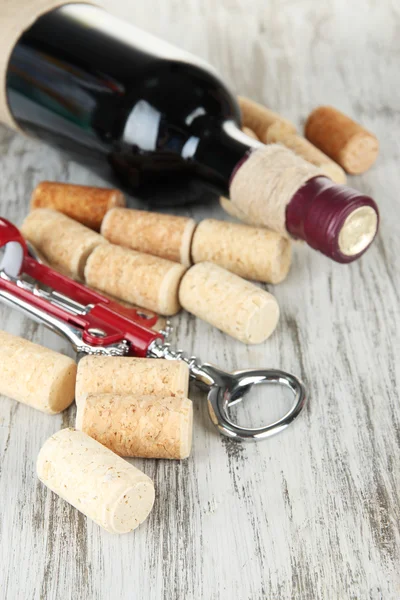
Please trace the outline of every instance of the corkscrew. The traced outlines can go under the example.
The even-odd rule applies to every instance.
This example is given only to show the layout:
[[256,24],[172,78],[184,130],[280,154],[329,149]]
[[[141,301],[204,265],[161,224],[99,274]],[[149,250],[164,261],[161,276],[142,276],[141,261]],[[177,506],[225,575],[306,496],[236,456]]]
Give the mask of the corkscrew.
[[[131,355],[143,357],[185,361],[188,365],[191,378],[197,383],[208,390],[208,407],[210,418],[221,434],[237,440],[254,441],[264,439],[283,430],[298,416],[305,404],[306,398],[304,385],[295,375],[275,369],[248,369],[228,373],[213,365],[201,362],[198,358],[187,356],[183,351],[173,349],[166,339],[170,329],[168,324],[165,331],[154,331],[150,328],[157,321],[157,315],[146,310],[131,308],[126,308],[77,282],[59,273],[30,254],[27,244],[17,228],[4,219],[0,219],[0,246],[4,251],[0,265],[0,301],[21,311],[28,316],[68,340],[78,355],[92,354],[96,355],[119,356]],[[293,395],[292,407],[278,420],[259,428],[245,428],[232,421],[228,411],[234,404],[244,399],[253,387],[262,383],[280,385],[289,389]]]

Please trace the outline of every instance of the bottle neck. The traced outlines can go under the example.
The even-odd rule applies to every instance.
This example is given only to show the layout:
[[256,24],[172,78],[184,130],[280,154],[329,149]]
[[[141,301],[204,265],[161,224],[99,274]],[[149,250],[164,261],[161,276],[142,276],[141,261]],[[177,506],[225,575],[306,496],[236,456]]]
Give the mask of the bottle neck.
[[229,196],[229,189],[230,183],[238,167],[249,155],[256,148],[262,147],[262,143],[248,136],[241,131],[236,123],[232,121],[227,121],[215,129],[210,135],[206,135],[199,139],[193,158],[196,162],[198,166],[199,172],[208,181],[212,182],[222,195]]

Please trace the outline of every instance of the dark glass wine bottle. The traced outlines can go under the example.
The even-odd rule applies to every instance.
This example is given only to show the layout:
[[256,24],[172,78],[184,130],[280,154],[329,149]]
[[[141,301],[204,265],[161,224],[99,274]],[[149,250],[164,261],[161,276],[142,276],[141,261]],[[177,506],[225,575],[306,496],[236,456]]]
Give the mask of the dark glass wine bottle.
[[[9,111],[19,128],[55,146],[112,181],[117,176],[121,186],[144,199],[164,198],[168,202],[189,196],[176,194],[177,186],[188,188],[198,181],[220,194],[229,197],[231,182],[241,165],[262,144],[240,132],[240,113],[236,99],[211,67],[202,61],[113,17],[100,8],[83,4],[66,4],[39,17],[23,34],[13,49],[8,65],[6,81]],[[339,262],[349,262],[362,254],[372,241],[377,227],[377,208],[372,200],[343,186],[335,186],[325,177],[315,177],[298,190],[286,209],[286,229],[292,237],[300,238]],[[352,224],[355,250],[344,254],[338,243],[345,220],[363,207],[376,215],[374,231],[364,232],[362,218]],[[164,192],[155,194],[155,186]]]

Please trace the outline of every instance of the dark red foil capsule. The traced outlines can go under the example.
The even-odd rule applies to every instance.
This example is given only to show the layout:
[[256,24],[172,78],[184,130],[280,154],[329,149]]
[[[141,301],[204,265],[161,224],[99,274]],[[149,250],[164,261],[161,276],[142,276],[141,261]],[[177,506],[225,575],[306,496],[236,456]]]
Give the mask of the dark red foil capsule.
[[324,254],[333,260],[340,263],[349,263],[359,258],[368,248],[374,240],[379,224],[379,212],[376,204],[373,199],[347,186],[334,184],[331,180],[325,177],[315,177],[302,186],[293,197],[286,209],[286,226],[288,231],[294,238],[304,240],[308,245]]

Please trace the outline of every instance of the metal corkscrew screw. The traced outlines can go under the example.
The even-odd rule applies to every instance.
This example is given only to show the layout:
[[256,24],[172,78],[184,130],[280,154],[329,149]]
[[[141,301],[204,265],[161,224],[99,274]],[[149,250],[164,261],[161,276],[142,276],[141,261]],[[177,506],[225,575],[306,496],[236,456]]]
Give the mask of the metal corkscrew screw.
[[[157,320],[157,315],[148,311],[128,309],[92,290],[59,273],[30,256],[25,242],[18,230],[10,222],[0,218],[0,247],[4,247],[4,254],[0,264],[0,301],[23,312],[31,318],[46,326],[69,341],[77,354],[89,354],[115,356],[133,356],[172,360],[182,360],[188,365],[190,376],[195,382],[208,391],[207,398],[210,418],[220,433],[234,439],[244,441],[256,441],[264,439],[283,430],[298,416],[306,402],[305,386],[297,377],[289,373],[274,369],[248,369],[228,373],[213,365],[201,362],[197,357],[188,355],[181,350],[174,350],[166,339],[171,334],[172,328],[168,320],[164,331],[160,332],[149,329]],[[245,428],[234,422],[229,415],[229,410],[232,405],[245,399],[253,387],[260,384],[282,385],[293,393],[292,406],[282,417],[275,421],[259,428]]]

